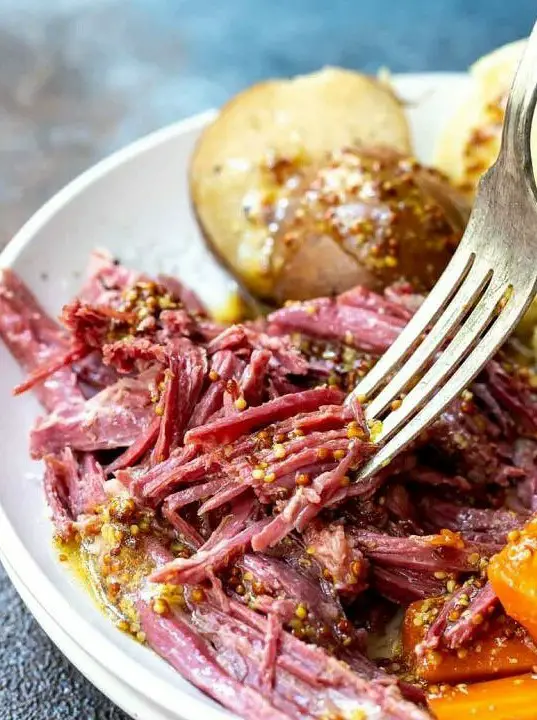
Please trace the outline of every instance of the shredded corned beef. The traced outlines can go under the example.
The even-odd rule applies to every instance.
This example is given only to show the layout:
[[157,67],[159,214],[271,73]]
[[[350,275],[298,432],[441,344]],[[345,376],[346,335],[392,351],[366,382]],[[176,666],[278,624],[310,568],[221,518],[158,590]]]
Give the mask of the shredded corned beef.
[[[81,294],[62,310],[62,327],[49,318],[23,283],[11,271],[3,271],[0,284],[0,335],[28,377],[16,391],[33,390],[45,410],[31,431],[30,454],[44,460],[44,490],[58,536],[91,545],[91,557],[106,586],[106,597],[140,641],[145,641],[191,682],[240,716],[257,720],[386,718],[396,720],[426,719],[421,689],[388,673],[365,656],[368,633],[378,625],[379,607],[391,614],[415,600],[434,598],[438,610],[425,630],[421,650],[455,651],[474,641],[481,619],[497,612],[498,601],[486,579],[486,561],[504,545],[508,533],[521,527],[537,508],[537,398],[525,374],[500,354],[404,455],[365,483],[356,483],[356,472],[375,450],[360,404],[344,405],[345,393],[391,344],[422,300],[403,285],[388,289],[383,297],[358,287],[337,297],[290,304],[264,319],[223,327],[212,321],[197,298],[174,278],[160,276],[155,280],[124,268],[103,252],[95,253]],[[106,584],[125,554],[128,558],[128,580]],[[132,571],[134,556],[141,571]]]

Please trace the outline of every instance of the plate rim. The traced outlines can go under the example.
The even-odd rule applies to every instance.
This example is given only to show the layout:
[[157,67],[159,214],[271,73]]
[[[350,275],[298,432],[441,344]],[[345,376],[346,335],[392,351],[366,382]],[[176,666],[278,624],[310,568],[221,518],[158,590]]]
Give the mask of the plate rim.
[[[62,629],[76,645],[111,675],[137,692],[143,687],[143,695],[156,705],[177,718],[177,707],[189,707],[185,717],[196,718],[200,712],[206,720],[227,720],[235,714],[217,705],[202,692],[199,698],[190,695],[135,659],[97,628],[93,627],[88,619],[70,606],[54,583],[42,570],[16,531],[2,505],[0,503],[0,550],[10,567],[23,568],[15,574],[28,593],[58,627],[55,617],[62,617]],[[146,135],[121,148],[88,168],[64,186],[47,201],[30,217],[0,254],[0,269],[12,266],[19,255],[46,223],[73,199],[113,169],[177,136],[200,128],[215,117],[217,110],[211,109],[170,124]],[[394,73],[393,82],[429,82],[433,88],[438,81],[463,81],[469,77],[466,72]],[[32,586],[39,585],[39,598]]]
[[145,135],[108,155],[83,171],[52,195],[21,227],[0,253],[0,269],[10,267],[14,262],[19,254],[43,225],[69,202],[112,170],[133,158],[150,151],[155,147],[175,137],[201,128],[217,115],[217,109],[209,109],[200,113],[170,124]]
[[[170,720],[169,716],[165,717],[157,707],[139,707],[139,701],[140,693],[133,693],[131,687],[126,685],[122,680],[111,674],[67,633],[50,613],[42,606],[31,592],[5,557],[0,552],[0,562],[4,568],[7,576],[27,609],[47,637],[55,646],[82,675],[92,685],[109,700],[114,697],[113,703],[125,713],[134,720]],[[118,701],[118,692],[122,694]],[[152,713],[148,718],[147,712]]]
[[[201,712],[207,720],[229,720],[233,715],[199,690],[200,698],[193,696],[163,679],[155,672],[130,656],[100,630],[92,626],[89,620],[72,608],[55,585],[42,570],[16,531],[0,502],[0,550],[10,565],[22,568],[18,575],[27,591],[47,614],[54,617],[50,609],[55,607],[55,615],[61,617],[65,632],[94,660],[113,676],[136,691],[143,686],[145,694],[155,705],[176,716],[178,707],[189,705],[188,715],[194,718]],[[76,177],[55,194],[31,216],[0,254],[0,268],[9,268],[42,227],[73,198],[77,196],[110,171],[176,136],[200,128],[216,115],[216,110],[211,109],[166,126],[138,139],[101,160]],[[39,597],[25,579],[32,578],[33,585],[39,585]]]

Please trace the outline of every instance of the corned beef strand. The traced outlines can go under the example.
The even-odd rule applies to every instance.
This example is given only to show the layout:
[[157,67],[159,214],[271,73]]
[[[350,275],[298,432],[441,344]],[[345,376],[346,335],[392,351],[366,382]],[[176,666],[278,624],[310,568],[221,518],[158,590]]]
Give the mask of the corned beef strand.
[[426,717],[421,688],[388,674],[364,656],[368,628],[375,626],[379,604],[390,609],[433,596],[439,610],[424,631],[423,649],[456,650],[473,641],[479,615],[495,613],[498,602],[486,578],[486,560],[504,544],[507,533],[522,526],[537,506],[537,398],[525,373],[499,355],[407,453],[365,484],[355,483],[355,471],[375,451],[360,405],[344,406],[345,392],[391,344],[421,301],[405,285],[387,289],[384,297],[358,287],[337,297],[290,304],[264,319],[223,327],[212,321],[197,298],[173,277],[150,278],[122,267],[104,252],[95,252],[81,294],[62,310],[62,326],[47,316],[23,282],[12,271],[2,271],[0,283],[0,335],[27,375],[16,391],[33,390],[45,411],[31,431],[30,452],[44,462],[44,490],[58,538],[78,544],[102,582],[102,596],[122,629],[151,646],[192,683],[244,718],[279,720],[306,718],[419,720]]

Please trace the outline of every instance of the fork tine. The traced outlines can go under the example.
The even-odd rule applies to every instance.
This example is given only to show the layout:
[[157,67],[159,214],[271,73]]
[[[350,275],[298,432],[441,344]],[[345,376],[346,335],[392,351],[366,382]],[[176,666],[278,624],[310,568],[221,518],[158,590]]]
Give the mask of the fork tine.
[[[501,147],[497,160],[481,178],[474,207],[458,250],[434,289],[393,345],[355,389],[350,400],[363,395],[368,400],[380,386],[386,385],[365,411],[369,421],[378,413],[384,413],[391,399],[411,382],[420,370],[425,373],[408,393],[400,407],[387,415],[379,438],[380,450],[359,473],[358,480],[365,479],[385,465],[439,415],[442,411],[468,384],[497,350],[524,313],[537,291],[537,272],[531,260],[536,251],[534,227],[537,217],[537,187],[534,180],[530,147],[530,132],[537,102],[537,27],[536,23],[513,82],[506,109]],[[427,365],[451,334],[455,336],[427,370]],[[480,276],[478,271],[486,262],[492,275]],[[422,340],[422,334],[433,324],[433,331]],[[389,377],[398,367],[400,371],[388,382]],[[407,357],[407,367],[399,368]]]
[[534,195],[535,193],[535,184],[533,180],[532,163],[532,157],[530,141],[532,122],[537,101],[537,23],[535,23],[514,77],[508,99],[504,120],[500,156],[511,156],[518,171],[525,167],[526,172],[521,173],[521,177],[531,184]]
[[441,389],[421,409],[405,426],[398,434],[391,438],[358,473],[357,482],[366,479],[387,465],[391,460],[395,456],[419,435],[446,407],[460,392],[466,388],[504,342],[506,337],[514,328],[520,319],[528,304],[514,303],[512,299],[487,331],[480,342]]
[[417,311],[396,340],[372,369],[356,387],[350,395],[357,397],[370,397],[392,371],[411,353],[420,337],[429,325],[437,320],[446,305],[463,282],[473,263],[475,254],[460,245],[458,249],[439,280],[431,291],[426,300]]
[[[498,304],[508,289],[507,281],[494,279],[464,324],[440,356],[405,398],[401,407],[388,415],[378,439],[380,443],[388,440],[400,429],[402,425],[409,422],[412,418],[437,390],[450,374],[452,374],[477,342],[496,311]],[[373,417],[365,409],[369,420]]]
[[492,276],[492,271],[487,263],[476,261],[465,278],[457,293],[453,296],[447,308],[437,321],[426,337],[386,386],[371,402],[367,409],[368,417],[378,418],[395,398],[399,397],[409,383],[435,354],[445,341],[453,332],[479,299],[488,282]]

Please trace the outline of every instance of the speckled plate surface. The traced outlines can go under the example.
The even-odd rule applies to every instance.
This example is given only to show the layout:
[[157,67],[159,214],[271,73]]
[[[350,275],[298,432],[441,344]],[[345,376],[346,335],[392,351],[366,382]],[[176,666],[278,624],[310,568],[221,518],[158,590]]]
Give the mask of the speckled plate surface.
[[[202,127],[212,116],[208,113],[168,127],[139,141],[93,167],[57,194],[28,222],[0,256],[0,266],[14,268],[30,286],[49,312],[55,315],[76,292],[91,249],[103,245],[122,260],[149,272],[162,271],[176,273],[195,288],[210,307],[221,303],[231,287],[204,248],[189,205],[187,186],[187,166],[192,147]],[[3,459],[0,480],[0,549],[15,582],[38,621],[71,661],[114,701],[133,716],[146,719],[219,720],[234,717],[191,686],[158,657],[116,630],[94,605],[85,591],[57,560],[50,541],[51,530],[40,482],[40,466],[29,459],[27,447],[28,431],[39,409],[33,397],[13,398],[10,390],[20,379],[20,371],[3,346],[0,346],[0,455]],[[424,162],[430,161],[435,137],[453,109],[469,90],[469,79],[463,74],[426,74],[394,77],[394,83],[408,110],[416,155]]]

